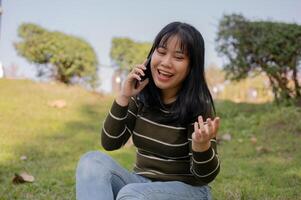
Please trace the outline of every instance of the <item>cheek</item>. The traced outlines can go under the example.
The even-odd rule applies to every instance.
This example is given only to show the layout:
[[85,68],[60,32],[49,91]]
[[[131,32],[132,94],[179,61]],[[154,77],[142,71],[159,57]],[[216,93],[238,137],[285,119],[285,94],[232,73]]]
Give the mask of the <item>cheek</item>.
[[186,78],[189,74],[190,73],[190,69],[188,65],[187,67],[186,67],[179,72],[180,76],[181,74],[181,78],[182,80],[186,79]]
[[154,56],[155,53],[152,55],[150,66],[151,71],[152,75],[153,75],[156,70],[159,63],[159,60],[157,56],[155,54]]
[[190,73],[190,67],[188,66],[185,72],[185,77],[189,75],[188,74]]
[[151,64],[150,69],[151,77],[154,81],[156,74],[156,69],[152,63]]
[[158,64],[159,60],[157,54],[156,56],[156,52],[155,51],[152,55],[151,60],[151,66],[156,66]]
[[150,62],[150,68],[152,73],[155,67],[153,66],[156,66],[156,60],[155,60],[152,58]]

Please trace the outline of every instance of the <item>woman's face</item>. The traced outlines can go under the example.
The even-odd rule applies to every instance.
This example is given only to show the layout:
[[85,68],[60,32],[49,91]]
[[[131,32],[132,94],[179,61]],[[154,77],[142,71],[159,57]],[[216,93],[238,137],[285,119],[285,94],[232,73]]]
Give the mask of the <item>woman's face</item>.
[[161,89],[162,93],[168,95],[168,96],[173,95],[175,96],[181,87],[184,80],[189,72],[189,58],[187,54],[181,50],[180,42],[177,36],[171,36],[167,41],[165,46],[159,45],[154,51],[152,55],[151,64],[151,71],[154,82],[157,87]]

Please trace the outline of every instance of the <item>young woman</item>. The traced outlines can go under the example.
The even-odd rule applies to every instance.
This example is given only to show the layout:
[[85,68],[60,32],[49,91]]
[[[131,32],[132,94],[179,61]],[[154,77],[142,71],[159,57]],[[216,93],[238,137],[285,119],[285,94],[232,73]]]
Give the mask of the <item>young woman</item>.
[[205,79],[204,70],[204,41],[200,33],[192,26],[186,23],[174,22],[164,27],[158,34],[155,39],[147,59],[143,64],[135,66],[126,79],[119,94],[116,98],[104,122],[101,137],[102,146],[109,151],[118,149],[124,145],[131,135],[134,144],[137,148],[136,155],[136,162],[133,172],[129,172],[116,163],[111,157],[98,151],[85,153],[80,160],[77,168],[76,179],[76,194],[78,199],[123,200],[164,200],[168,199],[187,200],[211,199],[210,187],[207,185],[219,174],[220,164],[216,148],[216,137],[219,126],[220,117],[215,117],[215,111],[214,104]]

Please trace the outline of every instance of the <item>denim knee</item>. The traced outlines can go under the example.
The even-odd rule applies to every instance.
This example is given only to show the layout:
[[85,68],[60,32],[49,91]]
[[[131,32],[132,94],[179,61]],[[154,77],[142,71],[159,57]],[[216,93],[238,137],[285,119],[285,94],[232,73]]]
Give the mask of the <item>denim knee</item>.
[[111,172],[110,171],[110,166],[112,163],[112,159],[107,155],[99,151],[92,151],[84,154],[80,159],[78,163],[77,170],[77,176],[79,176],[82,178],[96,177],[100,175],[106,175]]
[[140,184],[138,183],[133,183],[126,185],[123,187],[121,189],[118,193],[116,200],[142,200],[146,199],[144,195],[138,191],[137,190],[137,184]]

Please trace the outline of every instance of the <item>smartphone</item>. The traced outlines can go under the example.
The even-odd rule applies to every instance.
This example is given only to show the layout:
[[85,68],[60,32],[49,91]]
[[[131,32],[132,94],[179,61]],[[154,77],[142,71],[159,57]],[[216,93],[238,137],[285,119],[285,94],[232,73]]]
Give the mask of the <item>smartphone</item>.
[[[146,80],[144,79],[148,78],[148,73],[147,75],[146,71],[148,69],[144,70],[145,75],[144,76],[140,76],[141,79],[140,82]],[[146,69],[149,65],[151,60],[151,55],[147,60],[145,64]],[[139,81],[137,80],[136,80],[135,87],[136,89],[139,85]]]

